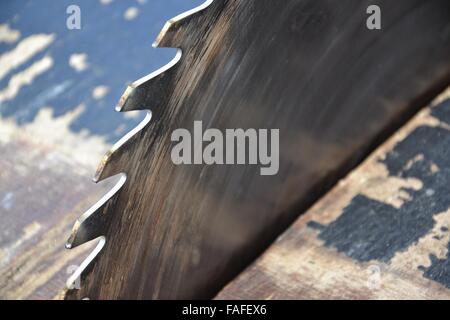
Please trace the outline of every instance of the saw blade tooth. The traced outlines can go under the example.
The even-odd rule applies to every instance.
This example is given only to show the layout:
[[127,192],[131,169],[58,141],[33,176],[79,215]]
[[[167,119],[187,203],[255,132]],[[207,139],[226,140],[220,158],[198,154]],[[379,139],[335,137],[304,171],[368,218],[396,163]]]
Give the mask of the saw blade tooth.
[[186,44],[185,41],[190,39],[187,35],[191,34],[196,31],[197,22],[199,18],[203,17],[203,11],[212,4],[215,0],[207,0],[202,4],[197,7],[183,13],[167,21],[157,38],[153,44],[154,47],[161,47],[184,48]]
[[154,43],[153,47],[170,47],[178,49],[176,55],[168,64],[146,76],[132,83],[125,91],[116,107],[117,111],[121,112],[141,110],[148,110],[147,115],[141,123],[116,143],[103,158],[97,170],[94,181],[98,182],[110,177],[121,174],[119,181],[106,195],[87,211],[76,221],[66,245],[67,250],[73,248],[95,239],[100,239],[94,250],[67,281],[67,288],[72,289],[75,283],[91,266],[93,261],[100,253],[108,240],[105,236],[112,215],[108,217],[107,212],[111,211],[110,205],[114,204],[121,189],[127,178],[127,173],[123,166],[132,157],[134,144],[143,137],[140,133],[144,134],[143,130],[149,123],[153,114],[158,115],[159,110],[167,105],[176,81],[175,77],[178,70],[177,66],[182,57],[184,45],[189,43],[189,33],[204,31],[195,27],[203,24],[196,19],[202,16],[201,12],[215,2],[224,2],[216,0],[207,0],[201,5],[182,14],[168,21]]
[[134,129],[129,132],[117,142],[113,146],[106,154],[103,158],[98,167],[94,179],[95,182],[98,182],[121,173],[125,173],[123,166],[124,162],[123,159],[130,159],[131,155],[133,151],[134,142],[141,138],[139,134],[148,124],[152,117],[152,112],[148,111],[144,119]]
[[122,112],[140,110],[151,110],[154,112],[156,108],[163,108],[168,103],[167,99],[171,96],[170,91],[173,87],[172,84],[176,81],[173,81],[176,74],[176,67],[182,56],[182,52],[179,48],[174,58],[167,64],[159,69],[140,79],[132,83],[125,91],[120,99],[116,109],[117,111]]
[[71,290],[76,289],[76,285],[78,281],[79,282],[87,268],[88,268],[93,260],[97,258],[99,254],[102,250],[106,242],[105,236],[101,236],[95,248],[94,249],[88,256],[80,265],[71,276],[67,279],[66,284],[67,289]]
[[126,180],[126,176],[123,173],[119,180],[111,190],[107,193],[95,204],[82,215],[78,219],[73,226],[72,231],[66,243],[66,248],[71,249],[85,243],[95,239],[104,235],[104,231],[107,224],[107,220],[109,217],[104,214],[106,207],[114,200],[122,186],[123,186]]

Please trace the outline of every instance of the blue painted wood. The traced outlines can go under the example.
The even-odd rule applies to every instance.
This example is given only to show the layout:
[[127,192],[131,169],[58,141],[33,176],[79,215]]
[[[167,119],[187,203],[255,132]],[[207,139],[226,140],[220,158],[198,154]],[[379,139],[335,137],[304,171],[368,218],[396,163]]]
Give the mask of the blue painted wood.
[[[47,72],[36,78],[32,85],[23,87],[14,100],[0,104],[0,117],[12,117],[22,124],[33,121],[39,109],[45,106],[53,107],[55,116],[62,115],[72,110],[82,103],[86,104],[86,110],[70,127],[77,132],[85,128],[91,133],[105,136],[109,142],[114,142],[138,123],[139,118],[129,119],[114,111],[114,107],[124,90],[127,84],[147,74],[168,62],[175,54],[175,49],[155,49],[150,46],[166,21],[176,15],[200,4],[204,0],[177,0],[117,1],[104,5],[97,1],[88,0],[70,1],[35,0],[31,1],[0,1],[0,23],[8,23],[11,29],[18,29],[21,33],[21,39],[37,33],[55,34],[55,41],[45,50],[39,53],[5,77],[0,82],[0,89],[5,87],[15,73],[25,69],[46,55],[50,55],[54,60],[54,66]],[[81,30],[69,30],[66,26],[67,13],[66,8],[72,4],[77,4],[81,10]],[[82,72],[77,72],[67,64],[72,53],[87,53],[90,68]],[[92,90],[99,85],[109,86],[109,92],[103,99],[97,100],[92,98]],[[134,20],[125,20],[124,12],[131,7],[135,7],[140,11]],[[10,44],[0,43],[0,55],[16,47],[18,42]]]

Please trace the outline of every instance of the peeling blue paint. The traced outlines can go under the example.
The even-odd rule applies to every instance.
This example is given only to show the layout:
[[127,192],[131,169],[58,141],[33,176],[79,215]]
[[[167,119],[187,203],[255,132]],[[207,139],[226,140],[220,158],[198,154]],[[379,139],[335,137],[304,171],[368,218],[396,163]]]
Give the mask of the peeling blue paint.
[[[166,21],[176,15],[200,4],[204,0],[151,0],[142,4],[137,1],[114,1],[107,5],[102,5],[100,1],[84,0],[75,1],[81,10],[81,30],[68,30],[66,26],[66,9],[73,1],[36,0],[30,1],[16,0],[14,1],[2,1],[0,5],[0,23],[8,23],[11,28],[21,31],[21,39],[37,33],[55,34],[55,41],[45,50],[41,52],[12,72],[0,81],[0,90],[6,86],[13,75],[29,66],[46,55],[50,55],[54,60],[54,66],[48,71],[37,77],[31,85],[22,87],[15,99],[0,104],[0,117],[13,117],[18,123],[23,124],[33,121],[40,108],[47,106],[53,108],[55,116],[60,116],[72,110],[82,103],[86,106],[84,113],[71,125],[71,129],[76,132],[86,128],[90,133],[105,136],[108,142],[115,142],[121,135],[117,127],[125,125],[126,130],[133,128],[141,119],[127,119],[113,109],[128,83],[146,75],[170,61],[175,54],[175,49],[155,49],[150,46]],[[78,72],[69,66],[69,57],[75,53],[87,53],[88,70]],[[101,84],[110,88],[109,92],[104,98],[97,100],[92,97],[92,90]],[[134,20],[125,20],[123,14],[131,6],[138,8],[140,12]],[[13,49],[18,42],[12,44],[0,43],[0,54]]]

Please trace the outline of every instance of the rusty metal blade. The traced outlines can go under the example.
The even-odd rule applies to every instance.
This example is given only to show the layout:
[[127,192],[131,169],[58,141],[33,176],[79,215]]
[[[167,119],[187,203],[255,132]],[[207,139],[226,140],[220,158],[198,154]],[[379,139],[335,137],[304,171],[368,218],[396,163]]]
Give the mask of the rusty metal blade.
[[[382,30],[367,30],[366,25],[366,10],[372,1],[350,0],[337,1],[329,0],[215,0],[168,23],[155,45],[181,48],[175,63],[161,72],[142,79],[128,89],[118,106],[121,111],[151,109],[152,118],[116,156],[109,155],[101,167],[100,179],[123,171],[127,178],[114,200],[114,205],[106,206],[102,213],[108,220],[100,226],[105,240],[101,255],[90,263],[88,272],[82,273],[82,289],[69,291],[66,298],[115,299],[210,298],[251,261],[306,208],[400,124],[450,81],[450,3],[446,0],[425,1],[419,0],[378,1],[382,14]],[[261,176],[257,165],[174,165],[171,160],[171,134],[177,127],[191,130],[196,120],[202,120],[205,128],[233,128],[280,129],[280,161],[278,175]]]

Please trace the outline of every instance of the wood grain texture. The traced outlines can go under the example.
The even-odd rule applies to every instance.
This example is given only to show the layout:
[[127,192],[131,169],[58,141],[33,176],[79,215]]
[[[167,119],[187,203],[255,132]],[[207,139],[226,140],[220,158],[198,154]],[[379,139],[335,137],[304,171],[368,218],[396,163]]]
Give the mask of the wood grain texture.
[[[366,29],[366,8],[372,2],[356,0],[337,1],[293,0],[278,1],[260,0],[217,0],[185,29],[181,37],[173,36],[174,43],[181,43],[183,54],[181,61],[164,77],[128,97],[135,108],[152,110],[153,120],[127,144],[123,146],[102,165],[100,177],[122,172],[128,176],[125,185],[101,214],[109,220],[100,227],[106,239],[104,250],[84,276],[81,290],[70,292],[68,298],[112,299],[185,298],[210,298],[250,262],[336,179],[361,159],[372,146],[399,122],[421,106],[417,99],[429,97],[430,91],[448,82],[450,67],[450,45],[448,37],[450,10],[448,1],[382,1],[384,28],[378,33]],[[280,172],[274,176],[259,176],[259,166],[175,166],[170,159],[172,131],[180,127],[191,129],[195,120],[202,120],[206,128],[280,128]]]
[[342,181],[293,224],[264,254],[218,294],[217,299],[443,299],[450,299],[450,261],[449,257],[450,239],[449,229],[450,225],[450,156],[450,89],[430,107],[424,110],[378,149],[361,165]]
[[91,244],[73,251],[64,250],[64,237],[68,235],[74,219],[94,201],[112,187],[110,182],[97,186],[89,182],[88,169],[73,160],[63,160],[61,153],[48,144],[34,142],[25,136],[12,139],[6,143],[0,141],[0,182],[0,223],[2,227],[0,231],[0,299],[52,299],[64,289],[67,278],[74,271],[73,267],[80,264],[92,248]]

